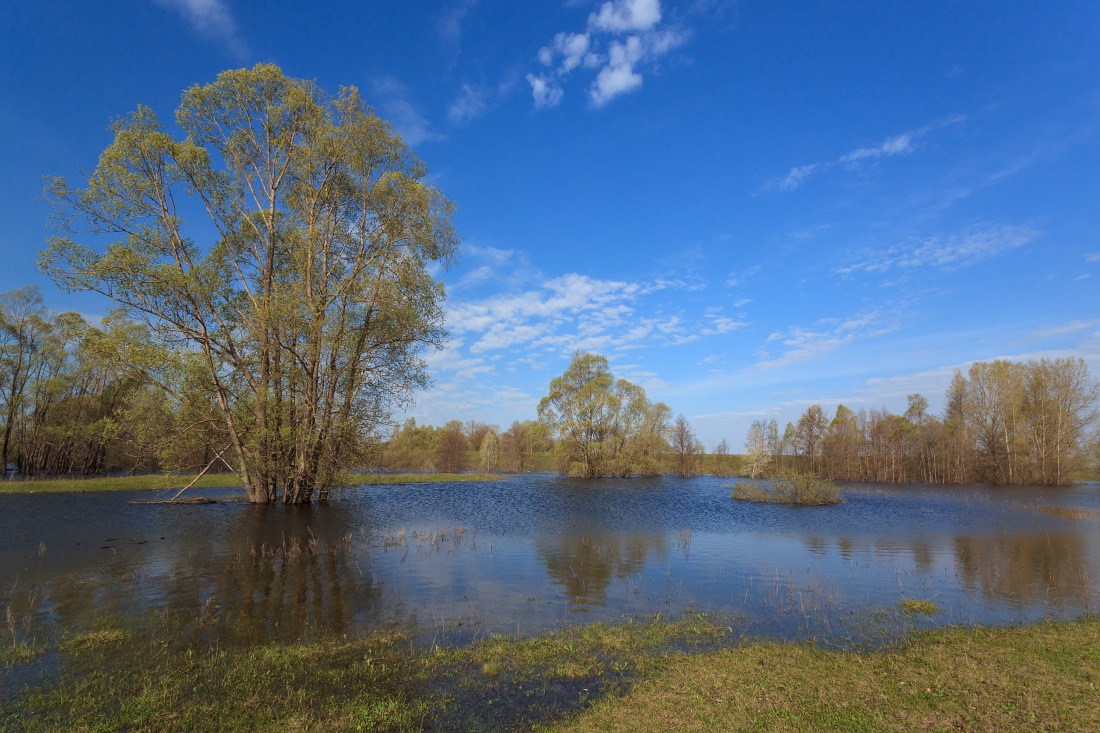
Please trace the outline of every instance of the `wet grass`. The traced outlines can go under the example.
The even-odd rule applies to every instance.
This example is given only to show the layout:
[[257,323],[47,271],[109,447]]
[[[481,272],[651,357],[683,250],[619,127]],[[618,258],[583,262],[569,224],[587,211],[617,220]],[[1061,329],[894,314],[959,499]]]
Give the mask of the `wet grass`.
[[573,627],[527,639],[493,637],[465,647],[415,645],[412,634],[400,628],[375,632],[353,639],[343,637],[296,643],[263,643],[222,649],[215,641],[196,642],[195,628],[184,628],[175,620],[162,620],[153,634],[107,629],[72,635],[49,652],[57,661],[58,677],[28,685],[0,703],[0,728],[30,730],[219,730],[285,728],[312,730],[374,730],[504,728],[549,724],[575,713],[599,693],[626,692],[631,681],[656,669],[662,652],[693,648],[727,638],[733,629],[714,617],[691,614],[674,621],[651,619]]
[[1050,730],[1100,730],[1100,617],[1005,628],[950,628],[917,634],[884,651],[836,651],[805,644],[742,640],[738,621],[690,612],[672,621],[658,617],[568,627],[529,638],[490,637],[465,647],[416,645],[412,632],[398,627],[351,639],[343,637],[295,643],[262,643],[225,648],[166,621],[152,634],[106,628],[71,636],[49,652],[57,661],[57,677],[25,686],[0,700],[0,728],[16,730],[214,730],[251,729],[352,730],[469,729],[786,730],[896,730],[907,729]]
[[[88,492],[133,490],[179,490],[194,480],[194,475],[148,474],[133,476],[62,479],[50,479],[0,482],[0,494],[25,493]],[[454,474],[437,473],[431,474],[357,475],[349,477],[349,485],[378,484],[400,484],[438,482],[478,481],[500,480],[501,477],[482,474]],[[242,483],[236,474],[209,474],[201,477],[191,489],[221,487],[241,487]]]
[[1030,626],[1002,628],[953,628],[920,634],[893,650],[882,652],[829,651],[804,645],[757,642],[718,652],[670,658],[662,674],[637,686],[627,696],[603,699],[568,725],[569,730],[768,730],[784,731],[977,730],[1002,731],[1063,730],[1100,731],[1100,618],[1093,616],[1066,623],[1042,622]]
[[940,608],[936,603],[930,600],[916,599],[904,599],[897,604],[901,611],[906,614],[915,614],[934,615],[940,612]]
[[[183,488],[194,479],[194,475],[144,474],[146,475],[86,478],[58,479],[38,479],[0,482],[0,494],[27,493],[59,493],[140,490],[167,490]],[[192,489],[206,488],[242,486],[238,476],[231,474],[208,474],[201,477]]]

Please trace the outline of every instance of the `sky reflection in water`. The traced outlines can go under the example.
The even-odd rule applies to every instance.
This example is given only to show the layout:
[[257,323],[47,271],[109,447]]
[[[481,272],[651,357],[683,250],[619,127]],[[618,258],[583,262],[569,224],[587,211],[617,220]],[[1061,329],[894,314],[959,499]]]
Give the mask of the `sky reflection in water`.
[[146,492],[0,496],[0,581],[4,602],[45,628],[82,628],[108,615],[137,622],[154,609],[217,617],[222,639],[295,639],[326,632],[351,633],[389,623],[414,623],[424,641],[466,641],[488,633],[532,633],[561,624],[620,618],[623,614],[678,613],[689,607],[739,616],[754,633],[826,639],[859,637],[858,621],[908,598],[933,598],[943,612],[917,623],[995,623],[1070,616],[1097,609],[1100,572],[1100,484],[1082,484],[1066,489],[846,485],[846,503],[835,507],[797,508],[732,502],[729,481],[711,477],[584,481],[535,474],[496,482],[361,487],[324,507],[256,507],[240,503],[192,506],[134,505]]

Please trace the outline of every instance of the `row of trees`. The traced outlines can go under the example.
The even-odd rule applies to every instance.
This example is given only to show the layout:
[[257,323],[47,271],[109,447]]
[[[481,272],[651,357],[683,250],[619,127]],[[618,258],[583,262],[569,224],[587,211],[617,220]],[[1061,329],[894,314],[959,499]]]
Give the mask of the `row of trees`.
[[841,404],[830,421],[820,405],[810,406],[795,424],[789,423],[781,434],[776,420],[752,422],[746,441],[746,461],[753,476],[793,466],[839,479],[891,482],[917,480],[931,483],[960,484],[977,480],[997,484],[1068,485],[1096,442],[1087,433],[1096,420],[1100,390],[1082,359],[1063,358],[1014,362],[1002,360],[973,363],[966,376],[957,371],[947,391],[944,414],[940,417],[928,413],[929,402],[919,394],[909,395],[906,413],[894,416],[884,409],[854,412]]
[[100,327],[92,327],[77,313],[54,314],[46,309],[36,288],[27,287],[0,295],[0,405],[4,425],[0,445],[0,474],[8,476],[10,467],[25,476],[151,471],[166,468],[194,469],[225,453],[224,438],[129,367],[119,354],[151,347],[148,331],[116,313],[104,319]]
[[401,427],[395,429],[390,439],[380,450],[377,463],[385,468],[458,472],[474,468],[487,472],[502,470],[522,473],[543,466],[545,462],[536,460],[554,449],[554,441],[546,426],[536,421],[514,421],[508,430],[500,434],[498,426],[476,421],[449,421],[443,426],[419,425],[410,416]]

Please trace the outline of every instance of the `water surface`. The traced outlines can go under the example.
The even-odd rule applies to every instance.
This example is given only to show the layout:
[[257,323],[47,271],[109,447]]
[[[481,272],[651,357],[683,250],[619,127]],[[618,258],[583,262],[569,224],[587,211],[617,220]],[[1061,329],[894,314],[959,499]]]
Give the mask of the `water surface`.
[[[104,621],[139,624],[164,611],[213,620],[223,640],[299,639],[326,633],[352,633],[391,624],[411,624],[422,641],[464,642],[491,633],[533,633],[567,623],[621,618],[625,614],[677,614],[688,608],[736,616],[752,633],[838,642],[876,633],[875,618],[902,624],[999,623],[1070,617],[1097,610],[1100,573],[1100,484],[1086,483],[1063,489],[843,484],[843,505],[803,508],[734,502],[729,481],[712,477],[576,480],[550,475],[525,475],[502,481],[359,487],[327,505],[258,507],[239,502],[192,506],[132,504],[151,492],[0,495],[0,599],[27,628],[40,634],[89,627]],[[942,612],[921,620],[900,616],[896,605],[904,598],[932,599]],[[202,489],[202,495],[229,497],[240,489]]]

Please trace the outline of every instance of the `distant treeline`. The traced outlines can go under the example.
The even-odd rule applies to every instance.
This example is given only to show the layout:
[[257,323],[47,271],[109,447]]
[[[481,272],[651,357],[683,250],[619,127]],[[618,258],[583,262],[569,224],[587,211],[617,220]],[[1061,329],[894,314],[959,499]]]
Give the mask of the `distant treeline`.
[[[578,352],[539,406],[539,420],[514,421],[506,431],[482,422],[453,420],[438,428],[409,419],[385,440],[371,433],[354,453],[363,463],[396,470],[515,472],[554,470],[579,476],[624,476],[666,473],[762,476],[791,471],[810,472],[836,479],[893,482],[1028,484],[1062,485],[1100,467],[1100,439],[1095,429],[1100,390],[1082,359],[977,362],[951,380],[942,416],[930,414],[928,401],[919,394],[908,395],[908,409],[901,416],[877,409],[854,412],[841,404],[831,419],[817,403],[781,431],[777,420],[754,420],[748,433],[744,456],[732,456],[724,439],[707,455],[684,416],[673,419],[669,407],[649,401],[641,387],[613,377],[603,356]],[[33,286],[0,295],[0,475],[15,470],[26,476],[236,469],[227,436],[196,395],[183,395],[131,366],[134,352],[151,349],[147,329],[115,313],[95,328],[76,313],[51,313]]]
[[809,407],[796,423],[788,423],[781,433],[776,420],[755,420],[750,427],[746,443],[747,471],[751,476],[786,470],[804,470],[843,480],[890,482],[918,481],[943,484],[969,483],[1063,485],[1071,483],[1079,470],[1096,467],[1100,442],[1088,429],[1096,422],[1099,389],[1082,359],[1065,358],[1014,362],[1002,360],[974,363],[966,376],[957,371],[947,391],[944,413],[940,418],[928,412],[929,402],[919,394],[909,395],[907,412],[897,416],[884,409],[854,412],[841,404],[831,421],[818,403]]
[[[184,470],[208,464],[226,445],[208,422],[184,408],[164,390],[141,378],[118,356],[123,350],[141,346],[148,337],[141,327],[116,314],[105,318],[99,328],[92,326],[76,313],[53,314],[44,307],[39,293],[31,286],[0,295],[0,406],[3,423],[0,447],[0,474],[8,476],[10,466],[26,477],[46,475],[93,475],[109,472],[150,472],[169,468]],[[227,464],[211,466],[211,471],[230,469]]]
[[536,470],[553,470],[553,451],[555,442],[546,426],[533,420],[514,421],[508,430],[501,433],[498,426],[476,421],[451,420],[441,427],[417,424],[414,418],[407,418],[404,423],[377,452],[376,464],[384,468],[399,470],[433,470],[447,472],[457,472],[474,469],[486,472],[504,471],[521,472]]

